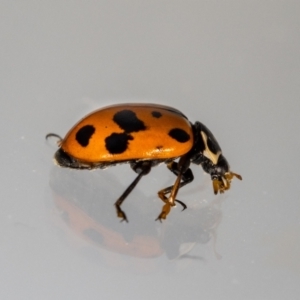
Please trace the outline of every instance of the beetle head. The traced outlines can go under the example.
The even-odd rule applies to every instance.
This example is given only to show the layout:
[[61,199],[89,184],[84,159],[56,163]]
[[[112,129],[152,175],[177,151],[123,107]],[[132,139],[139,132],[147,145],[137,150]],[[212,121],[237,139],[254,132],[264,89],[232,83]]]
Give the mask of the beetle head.
[[231,181],[234,177],[239,178],[237,179],[242,180],[242,177],[238,174],[234,173],[230,171],[228,162],[227,161],[223,155],[221,154],[219,157],[217,164],[211,166],[209,171],[212,180],[214,193],[217,194],[218,192],[223,193],[227,190],[229,190],[230,189]]
[[219,192],[222,193],[229,189],[230,189],[231,180],[235,177],[241,180],[243,178],[237,174],[230,171],[230,167],[225,157],[223,156],[221,148],[218,143],[216,139],[210,130],[206,126],[199,122],[194,123],[194,129],[196,140],[194,148],[192,153],[192,162],[197,164],[201,164],[205,172],[211,175],[211,177],[213,184],[213,188],[215,195]]

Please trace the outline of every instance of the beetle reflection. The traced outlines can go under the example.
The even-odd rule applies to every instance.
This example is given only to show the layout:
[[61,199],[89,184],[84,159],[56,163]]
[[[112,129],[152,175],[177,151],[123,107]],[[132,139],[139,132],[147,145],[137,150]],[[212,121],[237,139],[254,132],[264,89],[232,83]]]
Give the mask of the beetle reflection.
[[[111,204],[115,196],[123,187],[114,177],[107,172],[105,174],[87,171],[79,172],[53,167],[50,178],[50,185],[53,192],[55,205],[60,214],[56,214],[69,228],[84,240],[108,251],[138,258],[154,258],[166,254],[167,258],[171,260],[186,257],[196,244],[205,244],[212,240],[213,250],[215,246],[216,231],[222,216],[220,206],[217,202],[203,207],[195,207],[189,206],[187,212],[178,214],[163,224],[153,221],[156,211],[156,207],[153,203],[154,199],[148,199],[138,188],[132,196],[144,202],[141,206],[135,200],[126,202],[126,210],[133,212],[129,223],[125,226],[114,217],[115,213]],[[219,254],[215,252],[216,257],[220,258]]]

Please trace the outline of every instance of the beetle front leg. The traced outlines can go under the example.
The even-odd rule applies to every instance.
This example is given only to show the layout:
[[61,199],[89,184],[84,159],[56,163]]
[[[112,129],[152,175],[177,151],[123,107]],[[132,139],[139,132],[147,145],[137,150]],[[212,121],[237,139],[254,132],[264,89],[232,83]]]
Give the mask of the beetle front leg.
[[[189,161],[186,157],[182,157],[178,163],[174,162],[169,163],[167,166],[177,177],[175,184],[164,189],[158,192],[160,198],[165,204],[162,209],[161,213],[156,220],[161,220],[166,218],[170,211],[172,206],[175,206],[175,202],[177,202],[183,206],[183,210],[187,208],[187,207],[182,201],[175,199],[180,188],[193,181],[194,177],[192,172],[189,166]],[[167,193],[171,193],[169,197],[165,197]]]

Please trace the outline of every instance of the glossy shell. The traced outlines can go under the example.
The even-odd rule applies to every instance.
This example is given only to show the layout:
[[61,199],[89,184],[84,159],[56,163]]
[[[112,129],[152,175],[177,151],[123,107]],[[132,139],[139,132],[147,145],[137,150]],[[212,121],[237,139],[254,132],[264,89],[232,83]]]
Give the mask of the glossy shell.
[[121,104],[103,108],[90,114],[77,123],[68,133],[61,143],[61,149],[74,158],[84,162],[102,162],[123,161],[141,159],[148,159],[153,160],[179,157],[185,154],[192,148],[194,141],[192,127],[187,118],[179,111],[171,107],[154,104]]

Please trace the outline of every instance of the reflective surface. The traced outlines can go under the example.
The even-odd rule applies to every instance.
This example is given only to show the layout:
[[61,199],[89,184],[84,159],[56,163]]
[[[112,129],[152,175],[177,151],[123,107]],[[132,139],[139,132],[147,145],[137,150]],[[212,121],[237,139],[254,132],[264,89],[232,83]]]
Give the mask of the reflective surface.
[[[204,1],[186,3],[177,1],[144,3],[131,1],[46,3],[2,1],[0,5],[0,83],[2,138],[0,257],[1,299],[178,299],[188,297],[192,299],[298,299],[300,272],[300,207],[298,181],[299,159],[299,74],[300,68],[299,13],[300,5],[296,2],[271,1],[267,2],[253,1],[246,3],[235,1],[213,3]],[[81,171],[63,169],[53,165],[53,156],[57,148],[54,138],[45,142],[46,133],[54,132],[62,136],[84,115],[107,104],[135,102],[159,103],[177,108],[193,122],[200,121],[213,132],[233,170],[243,176],[243,181],[233,180],[231,189],[223,195],[214,196],[210,178],[198,166],[191,166],[196,179],[179,192],[178,198],[189,206],[183,213],[179,205],[173,209],[165,222],[154,222],[162,207],[157,191],[173,183],[176,177],[163,165],[154,168],[138,185],[122,206],[129,220],[127,225],[116,218],[113,204],[136,176],[127,164],[105,170]]]

